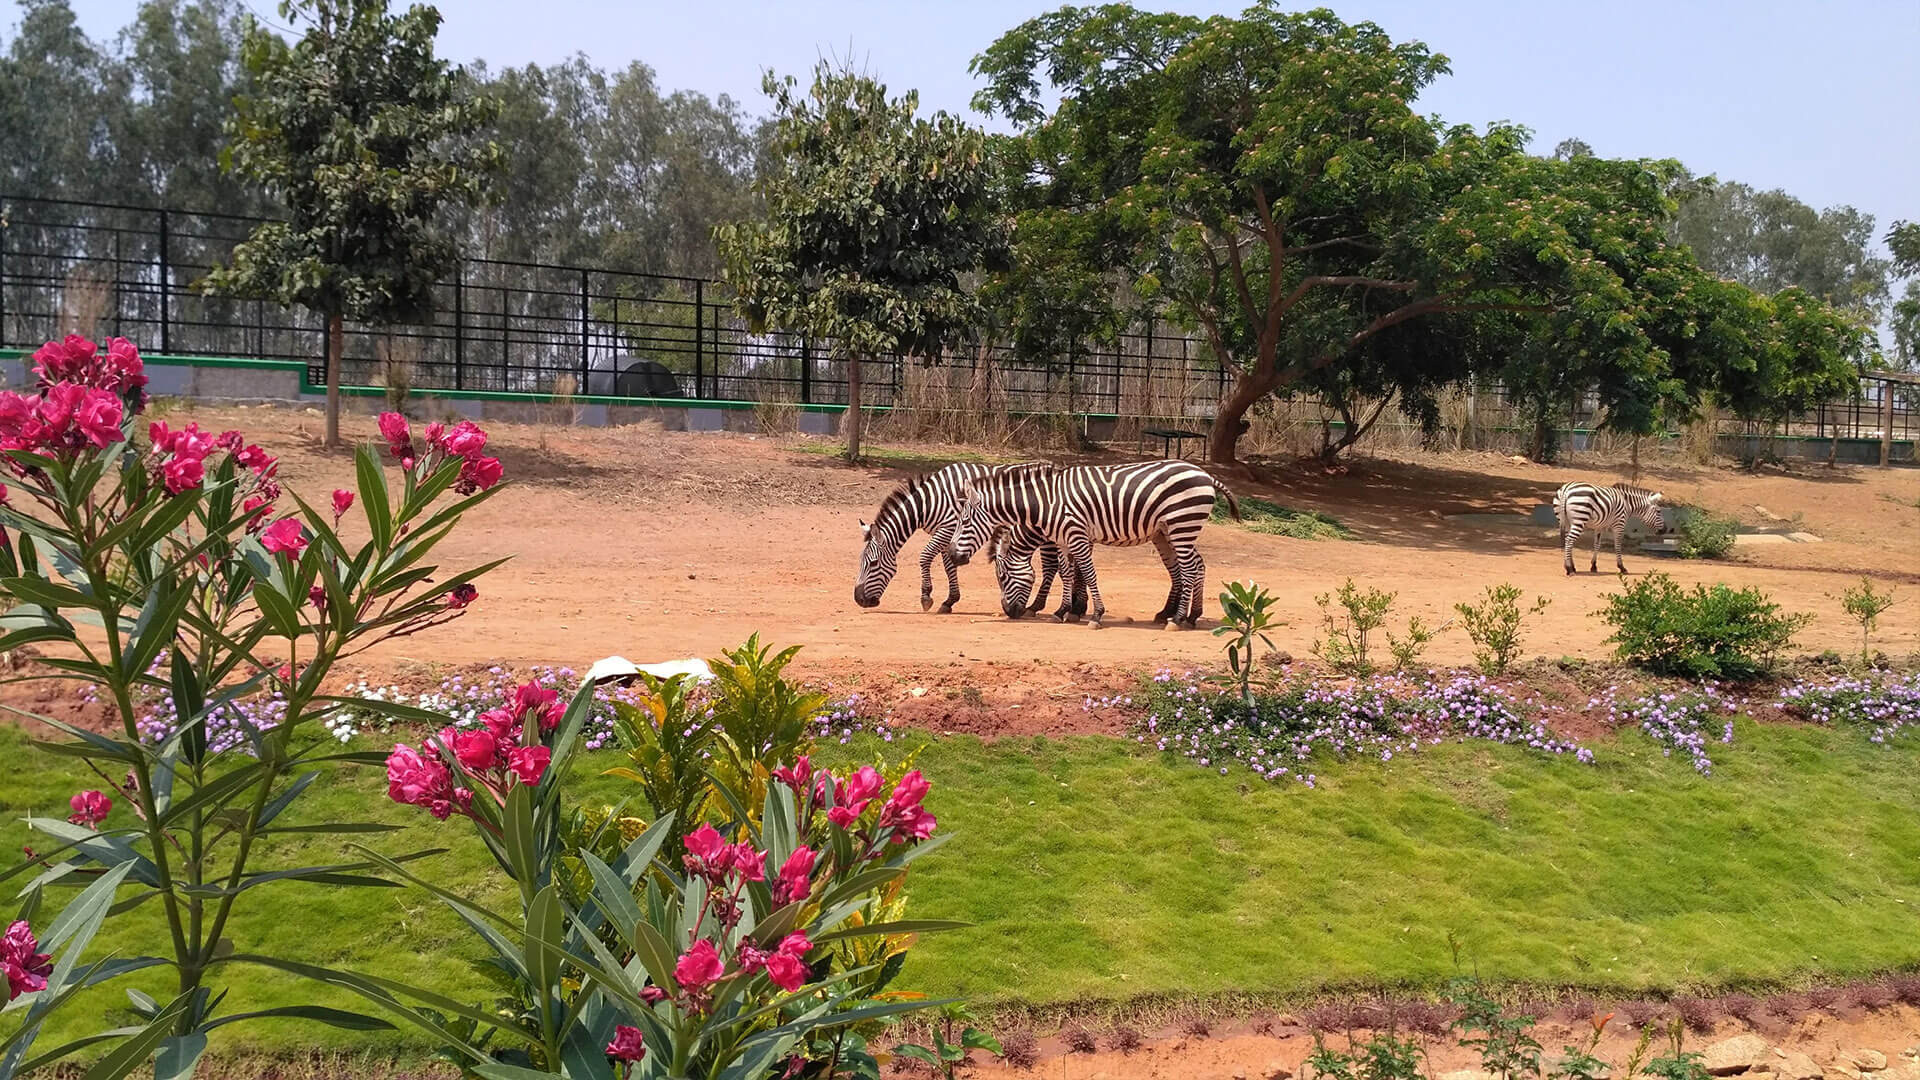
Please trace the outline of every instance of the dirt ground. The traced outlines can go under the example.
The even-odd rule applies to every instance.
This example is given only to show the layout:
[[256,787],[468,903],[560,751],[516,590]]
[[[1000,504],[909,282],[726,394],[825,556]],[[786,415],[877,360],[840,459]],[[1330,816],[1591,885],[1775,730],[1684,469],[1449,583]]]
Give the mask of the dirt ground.
[[[606,429],[489,424],[511,484],[442,545],[443,566],[462,566],[513,552],[513,561],[480,581],[481,598],[458,627],[368,653],[369,666],[389,672],[483,662],[584,664],[613,653],[639,662],[713,654],[757,631],[767,640],[806,645],[798,668],[817,677],[909,687],[937,682],[976,701],[1089,692],[1114,681],[1111,671],[1212,662],[1221,643],[1208,632],[1169,632],[1146,619],[1163,601],[1168,579],[1150,548],[1100,549],[1097,563],[1110,614],[1106,629],[1002,617],[988,566],[963,567],[959,610],[942,617],[919,609],[915,539],[903,553],[901,571],[876,610],[860,610],[850,596],[860,543],[858,523],[910,469],[895,464],[853,468],[784,440],[727,434],[665,432],[652,424]],[[1353,528],[1356,541],[1302,541],[1216,525],[1202,536],[1212,596],[1222,579],[1254,579],[1281,595],[1278,648],[1304,659],[1320,628],[1313,598],[1347,579],[1397,593],[1391,626],[1415,614],[1439,623],[1490,583],[1509,582],[1553,600],[1528,633],[1528,654],[1603,657],[1608,629],[1594,614],[1620,583],[1612,572],[1564,577],[1551,530],[1478,527],[1448,519],[1460,513],[1527,513],[1568,479],[1615,480],[1604,466],[1542,467],[1486,453],[1361,459],[1337,475],[1307,464],[1265,470],[1265,482],[1226,477],[1235,492],[1330,513]],[[1668,494],[1755,522],[1794,517],[1823,543],[1740,546],[1730,562],[1683,561],[1628,553],[1630,574],[1665,571],[1684,583],[1717,581],[1762,587],[1789,608],[1814,613],[1799,643],[1806,651],[1858,648],[1858,630],[1841,612],[1838,595],[1862,574],[1920,596],[1920,470],[1806,466],[1789,475],[1714,467],[1654,467],[1642,479]],[[282,458],[282,477],[297,490],[316,494],[351,483],[351,455],[318,450],[321,417],[314,409],[176,409],[167,420],[244,429]],[[1876,645],[1896,657],[1920,649],[1920,602],[1908,600],[1883,615]],[[1472,645],[1456,626],[1430,646],[1429,662],[1468,662]],[[346,420],[352,438],[376,439],[372,416]],[[942,448],[926,448],[926,469],[941,461]]]

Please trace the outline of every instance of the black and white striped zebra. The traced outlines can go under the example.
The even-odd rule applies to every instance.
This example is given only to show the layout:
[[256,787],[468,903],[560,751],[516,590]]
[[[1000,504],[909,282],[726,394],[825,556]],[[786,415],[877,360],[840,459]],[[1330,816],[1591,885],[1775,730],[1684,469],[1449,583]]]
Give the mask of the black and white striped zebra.
[[[860,521],[863,545],[853,598],[859,607],[875,607],[897,570],[897,554],[914,532],[924,529],[932,537],[920,556],[922,610],[933,608],[931,563],[937,556],[942,559],[950,591],[938,611],[949,614],[960,597],[957,566],[951,552],[951,542],[959,524],[960,488],[966,481],[1018,466],[990,466],[956,462],[928,476],[909,480],[884,498],[871,523]],[[1058,569],[1059,549],[1035,536],[1042,556],[1043,574],[1039,594],[1032,603],[1036,609],[1044,604]],[[1084,611],[1084,595],[1077,606]]]
[[1573,548],[1583,532],[1592,529],[1592,555],[1589,572],[1597,572],[1597,560],[1602,534],[1611,531],[1619,574],[1626,573],[1621,552],[1628,518],[1637,517],[1658,533],[1665,530],[1660,493],[1622,483],[1607,488],[1579,481],[1563,485],[1556,493],[1553,505],[1561,536],[1565,573],[1575,574]]
[[[1021,466],[968,481],[964,486],[963,524],[954,539],[954,557],[964,564],[1001,526],[1010,530],[999,569],[1004,611],[1017,618],[1030,571],[1019,557],[1023,533],[1039,535],[1061,547],[1063,590],[1072,591],[1084,583],[1090,600],[1090,623],[1099,628],[1105,613],[1091,557],[1092,544],[1127,546],[1154,543],[1173,580],[1168,602],[1154,620],[1193,627],[1203,611],[1205,564],[1196,547],[1197,537],[1212,513],[1217,493],[1225,495],[1236,519],[1237,500],[1200,467],[1179,460],[1110,466],[1084,467]],[[1054,618],[1064,621],[1070,610],[1064,603]]]

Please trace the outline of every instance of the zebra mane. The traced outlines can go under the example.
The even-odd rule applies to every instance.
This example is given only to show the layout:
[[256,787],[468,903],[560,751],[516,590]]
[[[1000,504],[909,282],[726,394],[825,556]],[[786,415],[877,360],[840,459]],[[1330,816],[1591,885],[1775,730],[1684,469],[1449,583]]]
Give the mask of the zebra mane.
[[1617,482],[1613,485],[1614,489],[1637,500],[1643,501],[1660,497],[1659,493],[1646,488],[1622,482]]
[[913,476],[902,482],[884,498],[874,514],[873,525],[877,527],[893,513],[904,512],[911,497],[926,481],[925,476]]

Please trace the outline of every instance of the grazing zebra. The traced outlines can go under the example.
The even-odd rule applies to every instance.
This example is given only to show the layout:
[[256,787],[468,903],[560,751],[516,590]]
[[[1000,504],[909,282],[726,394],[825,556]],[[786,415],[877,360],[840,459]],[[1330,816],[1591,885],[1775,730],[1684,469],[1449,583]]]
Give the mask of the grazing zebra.
[[[1083,582],[1090,598],[1090,624],[1099,628],[1105,612],[1091,558],[1093,543],[1121,546],[1155,543],[1173,581],[1168,602],[1154,620],[1193,627],[1202,613],[1206,567],[1194,543],[1222,493],[1235,517],[1239,516],[1237,500],[1202,469],[1184,461],[1159,461],[1115,466],[1083,467],[1021,466],[970,480],[964,486],[963,524],[953,540],[954,558],[964,564],[1000,526],[1011,530],[999,568],[1005,612],[1017,618],[1030,568],[1016,556],[1023,542],[1021,532],[1036,533],[1060,547],[1065,556],[1062,567],[1063,588],[1075,591]],[[1063,622],[1069,611],[1065,603],[1054,615]]]
[[[928,476],[909,480],[884,498],[871,524],[861,521],[863,546],[854,593],[856,605],[874,608],[897,569],[897,553],[915,531],[924,529],[932,538],[920,556],[922,610],[933,607],[931,566],[936,555],[942,558],[950,592],[938,612],[949,613],[960,598],[956,563],[951,552],[951,542],[959,523],[960,487],[965,481],[1017,466],[989,466],[959,463],[945,467]],[[1058,568],[1059,549],[1037,537],[1042,555],[1043,576],[1034,608],[1043,606]],[[1084,610],[1084,596],[1080,597],[1078,609]]]
[[1565,571],[1569,576],[1575,573],[1573,555],[1574,545],[1584,530],[1591,529],[1593,538],[1590,572],[1597,572],[1597,560],[1602,534],[1611,530],[1619,574],[1626,573],[1621,553],[1628,517],[1637,517],[1657,532],[1665,530],[1660,493],[1621,483],[1609,488],[1581,482],[1564,484],[1555,494],[1553,505],[1561,535]]

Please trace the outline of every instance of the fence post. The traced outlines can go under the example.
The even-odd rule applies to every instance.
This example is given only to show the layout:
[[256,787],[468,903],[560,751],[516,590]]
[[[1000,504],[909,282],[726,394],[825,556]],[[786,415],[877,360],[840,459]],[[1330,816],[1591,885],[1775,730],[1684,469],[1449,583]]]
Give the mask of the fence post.
[[696,280],[694,332],[696,376],[695,391],[695,399],[705,400],[704,385],[704,280]]
[[457,262],[455,283],[454,362],[455,390],[464,390],[464,352],[465,336],[464,273],[465,259]]
[[580,270],[580,331],[581,369],[579,393],[586,394],[591,392],[589,385],[589,362],[590,342],[589,319],[589,272],[585,267]]
[[1879,464],[1883,467],[1890,467],[1892,442],[1894,382],[1891,378],[1881,382],[1882,410],[1882,432]]
[[804,336],[801,341],[800,362],[800,375],[801,397],[802,403],[811,403],[811,371],[810,338]]
[[160,353],[170,354],[170,214],[163,208],[159,213],[158,256],[159,260],[160,312]]
[[6,333],[6,279],[5,270],[6,264],[5,253],[6,227],[0,227],[0,347],[4,347],[8,339]]

